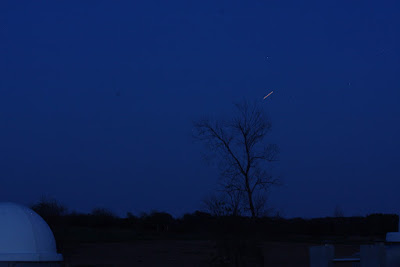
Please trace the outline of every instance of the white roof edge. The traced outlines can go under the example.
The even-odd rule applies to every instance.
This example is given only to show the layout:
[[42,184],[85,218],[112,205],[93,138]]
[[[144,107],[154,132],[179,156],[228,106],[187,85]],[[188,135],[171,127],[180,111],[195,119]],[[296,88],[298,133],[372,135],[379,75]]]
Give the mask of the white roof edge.
[[400,232],[388,232],[386,235],[386,242],[400,242]]

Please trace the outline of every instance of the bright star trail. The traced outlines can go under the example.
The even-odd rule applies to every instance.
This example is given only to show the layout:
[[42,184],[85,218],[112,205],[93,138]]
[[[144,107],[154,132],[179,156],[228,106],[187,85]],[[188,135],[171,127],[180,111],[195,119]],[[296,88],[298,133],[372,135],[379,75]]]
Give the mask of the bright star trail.
[[270,93],[266,95],[263,99],[265,99],[273,93],[273,91],[270,92]]

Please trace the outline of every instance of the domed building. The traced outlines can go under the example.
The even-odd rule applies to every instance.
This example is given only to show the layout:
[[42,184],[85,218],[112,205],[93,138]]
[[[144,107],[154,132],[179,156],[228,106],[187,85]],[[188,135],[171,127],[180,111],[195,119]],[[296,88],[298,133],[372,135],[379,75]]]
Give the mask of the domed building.
[[50,228],[44,220],[36,213],[32,210],[24,206],[13,203],[0,203],[0,266],[20,266],[60,266],[63,259],[62,255],[57,253],[55,238]]

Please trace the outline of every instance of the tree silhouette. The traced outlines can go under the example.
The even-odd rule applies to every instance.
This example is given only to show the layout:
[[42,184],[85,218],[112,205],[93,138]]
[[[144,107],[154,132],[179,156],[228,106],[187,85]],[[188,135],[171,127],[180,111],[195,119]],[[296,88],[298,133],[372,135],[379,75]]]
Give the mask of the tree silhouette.
[[271,185],[277,184],[278,180],[271,175],[267,168],[268,163],[275,161],[278,153],[278,147],[274,144],[265,144],[264,140],[272,125],[262,110],[256,103],[252,104],[246,101],[243,101],[235,105],[235,115],[230,120],[220,120],[202,119],[194,123],[194,137],[204,142],[211,153],[217,155],[216,160],[220,163],[223,189],[230,196],[234,195],[244,197],[246,204],[246,209],[250,211],[252,217],[258,216],[257,210],[260,210],[260,203],[255,204],[256,199],[258,200],[267,198],[260,197],[267,191]]
[[54,198],[43,195],[42,195],[39,201],[31,206],[31,209],[38,213],[41,216],[46,219],[63,216],[67,213],[67,208],[56,200]]

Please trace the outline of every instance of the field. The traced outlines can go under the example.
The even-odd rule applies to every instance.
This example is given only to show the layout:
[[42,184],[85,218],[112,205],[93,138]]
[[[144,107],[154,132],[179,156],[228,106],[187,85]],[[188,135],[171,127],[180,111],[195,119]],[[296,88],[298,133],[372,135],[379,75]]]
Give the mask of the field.
[[[235,266],[230,263],[224,263],[227,265],[222,265],[215,260],[220,253],[218,244],[214,241],[198,240],[139,240],[134,242],[114,243],[85,243],[75,244],[71,243],[65,245],[62,252],[65,259],[66,266],[155,266]],[[281,242],[263,242],[261,246],[262,256],[262,260],[255,262],[249,260],[245,266],[295,266],[304,267],[309,266],[308,251],[308,247],[313,244],[307,243]],[[345,256],[349,256],[358,251],[359,245],[337,245],[335,249],[338,257]]]
[[[350,257],[359,250],[360,245],[384,241],[385,233],[397,230],[398,216],[377,214],[361,217],[301,219],[262,218],[255,220],[245,217],[215,217],[199,211],[176,219],[166,213],[154,213],[147,216],[123,218],[101,215],[72,215],[55,218],[49,221],[56,239],[59,252],[64,255],[66,266],[220,266],[309,266],[309,247],[324,244],[335,244],[335,258]],[[351,265],[341,264],[342,267]]]

